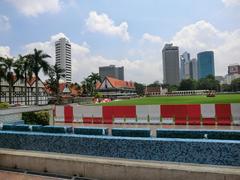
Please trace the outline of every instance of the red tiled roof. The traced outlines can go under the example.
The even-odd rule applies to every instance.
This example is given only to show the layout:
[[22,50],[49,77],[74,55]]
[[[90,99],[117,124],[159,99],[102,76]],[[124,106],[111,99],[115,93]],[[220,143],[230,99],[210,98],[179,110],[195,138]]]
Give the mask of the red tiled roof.
[[127,88],[134,89],[135,87],[133,82],[129,81],[125,81],[110,77],[107,76],[106,78],[114,88]]

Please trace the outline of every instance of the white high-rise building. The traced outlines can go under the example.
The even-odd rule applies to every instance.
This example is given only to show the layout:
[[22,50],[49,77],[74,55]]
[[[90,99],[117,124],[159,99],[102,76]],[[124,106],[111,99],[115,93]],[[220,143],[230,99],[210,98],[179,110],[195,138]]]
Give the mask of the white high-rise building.
[[64,75],[65,73],[65,80],[67,83],[71,83],[72,81],[71,58],[71,45],[69,41],[65,38],[61,38],[57,41],[56,41],[55,45],[56,59],[56,63],[60,68],[65,70]]

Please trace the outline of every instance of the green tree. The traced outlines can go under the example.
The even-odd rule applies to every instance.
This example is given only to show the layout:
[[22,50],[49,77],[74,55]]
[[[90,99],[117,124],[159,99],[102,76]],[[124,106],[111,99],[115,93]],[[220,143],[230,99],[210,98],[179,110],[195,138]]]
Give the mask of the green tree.
[[205,78],[200,79],[197,84],[197,89],[200,90],[214,90],[219,91],[220,87],[219,81],[215,80],[215,77],[211,75],[210,75]]
[[238,79],[234,79],[231,83],[231,86],[233,91],[240,91],[240,78],[236,78]]
[[101,82],[101,79],[98,73],[91,73],[87,78],[86,77],[82,83],[83,92],[87,91],[86,92],[86,94],[93,96],[96,94],[96,86],[97,82]]
[[19,55],[19,56],[15,63],[15,67],[16,67],[15,71],[17,79],[17,80],[19,79],[24,80],[24,91],[25,101],[25,105],[28,104],[27,93],[27,83],[28,79],[31,79],[32,77],[32,72],[30,68],[30,66],[29,59],[28,59],[24,56]]
[[144,89],[145,91],[145,85],[144,85],[140,83],[135,82],[134,87],[135,85],[136,92],[139,96],[143,96],[145,94]]
[[30,64],[30,68],[35,75],[36,79],[35,86],[36,91],[35,98],[35,104],[38,105],[39,97],[39,90],[38,83],[40,70],[41,72],[41,69],[46,76],[48,74],[50,65],[48,63],[45,59],[50,58],[51,56],[47,54],[43,53],[43,51],[41,50],[34,49],[34,53],[32,54],[27,55],[26,58],[29,60]]
[[1,82],[2,84],[2,79],[4,79],[5,75],[6,67],[5,69],[4,62],[4,58],[2,57],[0,57],[0,103],[1,101],[1,94],[2,90],[2,86]]
[[14,59],[12,58],[6,57],[8,58],[1,58],[1,63],[2,61],[1,67],[2,65],[2,72],[4,73],[3,76],[0,76],[3,78],[8,82],[9,86],[9,104],[13,103],[12,102],[12,92],[13,86],[15,82],[14,69]]
[[185,79],[180,82],[179,90],[195,90],[196,88],[196,86],[197,82],[195,80],[191,79]]
[[225,92],[229,92],[232,91],[232,86],[228,84],[222,84],[221,87],[221,91]]
[[60,104],[60,98],[59,85],[59,81],[60,79],[65,77],[65,73],[64,75],[65,70],[60,68],[60,67],[56,65],[49,67],[49,73],[48,71],[49,77],[49,79],[47,81],[48,86],[56,97],[57,99],[57,104]]

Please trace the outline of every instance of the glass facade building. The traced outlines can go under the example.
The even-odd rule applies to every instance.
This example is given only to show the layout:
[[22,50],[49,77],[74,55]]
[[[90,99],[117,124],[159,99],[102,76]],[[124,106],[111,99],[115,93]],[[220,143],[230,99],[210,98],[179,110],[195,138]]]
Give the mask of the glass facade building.
[[212,51],[203,51],[205,52],[201,52],[197,54],[197,58],[198,72],[198,79],[204,78],[208,76],[208,75],[212,75],[215,76],[214,58],[214,52]]

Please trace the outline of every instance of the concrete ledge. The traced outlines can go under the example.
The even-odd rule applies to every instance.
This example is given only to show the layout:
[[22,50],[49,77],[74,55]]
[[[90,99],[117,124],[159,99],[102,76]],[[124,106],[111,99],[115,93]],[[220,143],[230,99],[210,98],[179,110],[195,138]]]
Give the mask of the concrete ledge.
[[153,180],[157,179],[172,180],[203,180],[236,180],[240,179],[240,167],[224,166],[203,165],[180,163],[171,163],[151,161],[133,160],[127,160],[111,158],[103,158],[87,156],[73,155],[54,153],[47,153],[32,151],[28,151],[4,149],[0,149],[0,166],[7,168],[18,168],[41,172],[55,173],[61,175],[72,176],[74,175],[98,179],[109,180],[119,180],[123,179],[130,180],[136,179],[141,180],[149,179]]

